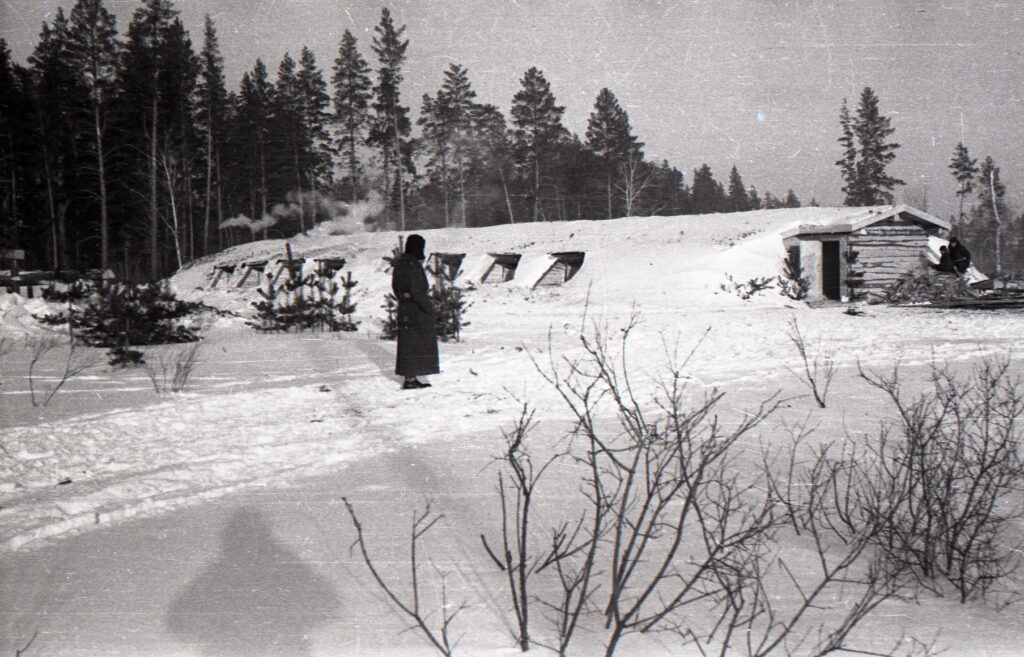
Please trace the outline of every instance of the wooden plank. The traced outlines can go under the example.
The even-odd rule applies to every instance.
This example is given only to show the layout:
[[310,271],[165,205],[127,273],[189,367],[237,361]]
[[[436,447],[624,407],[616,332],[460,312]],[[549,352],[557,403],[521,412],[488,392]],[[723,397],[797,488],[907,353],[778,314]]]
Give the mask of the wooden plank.
[[874,235],[867,235],[852,237],[849,240],[854,243],[877,243],[881,244],[898,243],[914,243],[927,244],[926,236],[922,234],[916,235],[900,235],[896,236]]
[[870,239],[850,240],[851,247],[856,248],[914,248],[923,249],[927,248],[927,242],[923,239],[887,240]]
[[889,257],[885,258],[858,258],[854,266],[897,266],[901,267],[914,266],[925,263],[925,259],[921,257]]
[[864,227],[863,231],[877,231],[881,232],[888,231],[923,231],[924,227],[911,223],[889,224],[883,223],[879,223]]
[[923,246],[927,244],[926,236],[921,235],[917,236],[862,236],[850,239],[851,244],[874,244],[878,245],[901,244],[917,244]]

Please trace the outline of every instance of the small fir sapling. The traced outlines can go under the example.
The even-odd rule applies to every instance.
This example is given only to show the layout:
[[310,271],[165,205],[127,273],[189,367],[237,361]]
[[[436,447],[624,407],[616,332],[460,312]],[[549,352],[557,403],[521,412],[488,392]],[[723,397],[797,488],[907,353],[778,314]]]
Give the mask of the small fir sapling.
[[141,352],[132,348],[140,345],[186,343],[198,340],[197,330],[180,322],[188,316],[208,309],[204,304],[179,300],[167,284],[112,284],[103,286],[91,293],[79,307],[69,302],[69,311],[35,317],[38,321],[52,325],[67,323],[77,342],[85,345],[110,348],[109,355],[111,365],[123,366],[141,364],[144,360]]
[[351,272],[346,272],[346,276],[342,279],[341,286],[345,291],[341,302],[335,305],[335,309],[342,317],[341,321],[337,324],[336,330],[351,332],[357,330],[359,322],[354,320],[352,316],[356,309],[356,304],[352,302],[352,290],[357,286],[358,282],[352,279]]
[[[384,304],[380,307],[385,310],[386,316],[383,322],[380,340],[396,340],[398,332],[397,316],[398,306],[397,299],[393,293],[389,292],[385,296]],[[390,272],[394,265],[395,260],[399,258],[402,252],[403,243],[399,237],[399,244],[397,248],[392,249],[391,256],[384,256],[383,259],[387,264],[387,271]]]
[[431,266],[427,266],[427,272],[433,276],[435,282],[431,289],[431,298],[434,304],[437,335],[443,342],[460,341],[462,328],[470,324],[464,320],[464,313],[469,305],[465,299],[463,290],[455,285],[454,281],[458,274],[458,270],[453,270],[447,266],[435,255]]
[[845,273],[847,293],[847,299],[852,302],[862,300],[866,294],[863,289],[864,281],[864,272],[858,265],[859,252],[855,250],[850,245],[844,253],[844,260],[846,264],[846,269]]
[[380,307],[386,311],[386,317],[383,321],[382,329],[380,337],[383,340],[396,340],[398,331],[397,320],[397,299],[391,292],[385,295],[385,303]]
[[[252,303],[256,312],[248,324],[258,330],[267,332],[316,330],[341,331],[357,331],[358,322],[351,318],[357,306],[351,301],[351,291],[359,282],[352,280],[350,272],[340,285],[330,277],[312,273],[303,277],[301,273],[301,264],[292,257],[290,246],[286,245],[289,277],[279,284],[269,279],[266,286],[256,289],[262,299]],[[340,302],[336,297],[343,288],[346,292]]]
[[810,282],[806,277],[800,261],[799,252],[795,249],[790,249],[784,259],[782,272],[777,278],[777,284],[783,294],[787,297],[794,300],[802,300],[807,297],[811,286]]
[[726,274],[727,282],[720,284],[720,289],[723,291],[736,294],[743,300],[749,300],[754,296],[766,290],[772,286],[772,279],[769,277],[754,277],[743,283],[737,282],[730,274]]

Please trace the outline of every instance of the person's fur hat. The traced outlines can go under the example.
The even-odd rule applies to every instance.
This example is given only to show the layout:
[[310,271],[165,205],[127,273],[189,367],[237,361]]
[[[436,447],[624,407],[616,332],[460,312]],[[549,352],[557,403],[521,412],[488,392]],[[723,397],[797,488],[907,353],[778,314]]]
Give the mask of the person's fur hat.
[[425,260],[425,239],[421,236],[417,234],[412,234],[406,238],[404,246],[404,254],[413,256],[418,260]]

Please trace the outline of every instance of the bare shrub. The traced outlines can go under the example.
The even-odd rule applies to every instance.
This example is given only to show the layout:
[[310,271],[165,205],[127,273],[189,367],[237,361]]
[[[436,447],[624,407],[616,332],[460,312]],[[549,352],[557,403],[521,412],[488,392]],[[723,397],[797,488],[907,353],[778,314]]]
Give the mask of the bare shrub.
[[[480,540],[487,555],[505,574],[509,584],[509,594],[516,619],[516,642],[524,653],[530,649],[529,606],[532,597],[529,592],[530,579],[555,564],[563,587],[567,586],[569,576],[564,562],[586,549],[586,543],[579,542],[581,522],[571,532],[567,522],[551,531],[551,544],[543,551],[535,551],[531,544],[532,532],[530,513],[535,492],[543,476],[565,453],[556,453],[537,465],[527,443],[530,432],[536,428],[534,412],[524,403],[511,431],[501,431],[506,445],[498,458],[503,468],[498,474],[498,492],[501,505],[501,542],[496,550],[484,534],[480,534]],[[541,600],[542,605],[557,614],[559,645],[551,648],[563,656],[574,629],[571,614],[560,604],[556,606]]]
[[[769,491],[783,512],[780,525],[788,525],[799,538],[798,543],[810,551],[811,557],[796,564],[769,549],[778,539],[774,533],[754,549],[747,551],[747,563],[715,568],[725,594],[719,607],[717,631],[704,639],[693,633],[693,641],[718,644],[723,654],[741,653],[751,657],[800,653],[818,657],[835,652],[893,655],[904,648],[902,635],[887,652],[865,650],[849,644],[851,632],[881,604],[890,599],[906,599],[908,589],[903,571],[879,556],[876,543],[885,523],[869,507],[871,484],[857,465],[859,455],[848,440],[815,448],[808,455],[805,440],[813,433],[802,426],[791,431],[793,439],[789,447],[774,453],[762,448],[762,463],[770,474]],[[797,603],[781,605],[778,600],[795,596]],[[930,653],[930,646],[922,645],[921,655]]]
[[446,574],[435,567],[441,582],[441,598],[440,603],[441,615],[440,624],[432,627],[429,622],[430,614],[424,611],[421,604],[418,550],[420,540],[444,517],[433,513],[429,501],[423,512],[414,511],[409,538],[409,549],[410,571],[408,583],[411,589],[408,600],[403,600],[381,576],[370,556],[366,545],[363,526],[359,520],[353,507],[346,498],[342,498],[357,533],[357,538],[353,545],[358,547],[363,560],[378,586],[397,608],[414,623],[413,628],[418,630],[436,650],[447,657],[452,655],[459,641],[452,641],[451,633],[453,621],[468,606],[464,603],[449,605],[446,582]]
[[67,344],[68,353],[63,365],[63,370],[59,372],[56,383],[50,386],[48,390],[41,391],[41,399],[37,398],[35,384],[35,367],[47,354],[61,347],[61,341],[53,337],[44,337],[31,339],[27,343],[30,354],[28,374],[30,395],[30,399],[33,406],[46,406],[67,382],[98,363],[98,359],[91,353],[79,346],[72,335]]
[[897,409],[897,420],[883,428],[878,442],[866,446],[862,466],[873,483],[872,512],[884,521],[880,544],[892,562],[915,573],[920,584],[937,592],[942,579],[953,585],[961,602],[977,597],[983,598],[1019,569],[1021,545],[1010,539],[1009,525],[1024,516],[1020,503],[1010,503],[1024,484],[1019,422],[1024,406],[1020,377],[1011,373],[1009,358],[987,359],[965,375],[956,375],[946,366],[932,365],[930,389],[914,398],[904,393],[898,365],[887,375],[859,372],[867,382],[885,393]]
[[[690,407],[681,363],[673,367],[655,399],[642,404],[630,378],[625,347],[638,320],[635,315],[621,333],[617,355],[599,330],[593,337],[580,336],[586,360],[563,362],[562,368],[543,373],[572,411],[584,448],[575,455],[585,471],[583,486],[591,509],[591,526],[577,602],[579,607],[593,591],[596,565],[599,559],[609,578],[601,607],[607,632],[606,655],[613,655],[625,635],[675,626],[678,613],[688,606],[707,602],[723,590],[713,576],[714,564],[734,560],[742,562],[741,552],[775,525],[771,506],[763,496],[751,495],[753,485],[740,481],[730,448],[777,407],[771,399],[729,431],[718,422],[714,412],[723,395],[715,390]],[[603,410],[613,411],[623,431],[612,436],[599,427],[598,418]]]
[[24,646],[19,649],[15,649],[15,657],[22,657],[27,652],[38,636],[38,631],[35,631]]
[[[589,509],[585,529],[567,542],[577,548],[573,560],[555,560],[556,572],[576,560],[565,581],[561,618],[585,623],[596,612],[604,629],[604,657],[614,656],[623,638],[633,634],[669,630],[704,653],[765,657],[773,653],[823,655],[840,651],[895,655],[899,642],[888,652],[870,652],[849,644],[852,631],[883,602],[906,594],[902,571],[878,557],[877,538],[883,524],[870,511],[863,473],[852,467],[857,453],[845,443],[808,452],[802,441],[812,430],[797,427],[793,446],[781,454],[762,450],[760,468],[752,468],[741,442],[775,412],[778,403],[773,395],[729,427],[717,417],[724,394],[717,390],[700,394],[687,389],[686,360],[671,357],[668,371],[653,394],[643,394],[630,376],[627,343],[638,318],[634,317],[613,342],[600,329],[581,337],[583,357],[552,362],[540,370],[569,407],[576,426],[572,454],[582,473],[581,492]],[[791,527],[805,556],[797,565],[780,552],[780,536]],[[609,415],[617,421],[609,429]]]
[[800,329],[796,319],[792,318],[789,323],[789,338],[798,351],[803,367],[802,375],[790,368],[786,368],[810,390],[816,402],[820,408],[825,408],[827,396],[832,381],[835,374],[835,364],[830,356],[810,355],[807,342]]
[[[13,351],[15,344],[14,340],[6,337],[0,337],[0,359]],[[0,385],[2,385],[2,381],[0,381]]]
[[200,342],[193,342],[182,348],[165,348],[149,353],[143,363],[147,374],[150,379],[155,391],[158,395],[168,392],[178,393],[186,389],[192,374],[199,361]]

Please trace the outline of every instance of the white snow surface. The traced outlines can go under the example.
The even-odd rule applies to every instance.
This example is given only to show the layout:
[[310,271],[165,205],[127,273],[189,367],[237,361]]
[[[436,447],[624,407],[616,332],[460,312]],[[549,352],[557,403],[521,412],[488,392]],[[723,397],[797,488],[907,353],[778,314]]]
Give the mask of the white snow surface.
[[[157,395],[145,372],[112,370],[99,364],[66,385],[47,406],[32,406],[27,373],[31,337],[44,331],[30,317],[46,310],[48,304],[0,294],[0,333],[14,349],[0,359],[0,551],[29,552],[60,538],[137,516],[149,516],[234,493],[290,485],[305,478],[334,472],[345,465],[418,445],[434,445],[472,435],[497,434],[526,400],[547,416],[565,418],[567,412],[538,371],[554,359],[578,353],[580,332],[604,326],[611,336],[637,311],[642,320],[633,333],[629,356],[640,386],[653,386],[668,352],[694,353],[686,372],[700,386],[800,389],[790,370],[800,365],[787,333],[795,319],[812,346],[831,356],[851,379],[858,365],[880,369],[947,361],[974,361],[989,354],[1011,354],[1024,330],[1022,316],[1012,312],[985,313],[863,306],[862,316],[846,316],[841,306],[811,308],[771,290],[746,301],[719,288],[729,274],[735,281],[778,275],[784,251],[780,234],[787,228],[843,212],[839,209],[806,208],[721,215],[519,224],[487,228],[422,230],[429,252],[466,253],[462,283],[470,285],[463,342],[441,345],[442,370],[430,389],[403,395],[392,373],[394,344],[378,340],[383,299],[391,284],[384,259],[398,243],[398,233],[384,232],[331,236],[316,232],[289,240],[295,257],[343,256],[356,281],[358,334],[261,335],[236,318],[218,318],[206,327],[199,367],[186,393]],[[284,240],[240,245],[185,267],[170,280],[179,295],[247,316],[256,297],[254,287],[210,286],[215,265],[284,257]],[[577,275],[562,287],[537,289],[515,283],[480,285],[488,253],[521,253],[531,280],[553,252],[584,251],[586,261]],[[66,350],[35,367],[35,395],[58,382]],[[872,415],[870,410],[853,408],[854,415]]]
[[[5,357],[0,398],[6,408],[0,476],[5,497],[0,545],[7,550],[30,546],[33,540],[233,490],[331,468],[389,431],[416,440],[431,440],[431,427],[410,428],[409,417],[423,417],[424,410],[401,405],[388,372],[393,344],[378,341],[382,300],[391,283],[383,259],[398,242],[393,231],[333,236],[315,234],[289,240],[295,257],[343,256],[355,280],[359,334],[265,336],[247,327],[242,318],[219,318],[208,327],[205,350],[243,346],[256,357],[201,365],[197,380],[202,391],[157,397],[145,373],[118,373],[100,364],[73,381],[45,407],[31,407],[26,373],[29,350],[18,343],[41,332],[57,336],[60,329],[42,328],[31,316],[60,309],[13,295],[0,295],[0,333],[16,348]],[[585,264],[564,287],[535,289],[514,282],[488,286],[463,275],[459,281],[471,287],[463,343],[443,346],[443,371],[431,393],[430,415],[449,431],[457,429],[469,382],[476,397],[510,408],[508,389],[543,388],[531,356],[545,355],[549,338],[555,351],[575,348],[581,325],[621,327],[635,309],[644,319],[633,335],[636,366],[656,371],[668,342],[688,349],[703,339],[693,364],[698,376],[710,385],[775,376],[796,363],[787,338],[787,321],[796,316],[806,334],[827,344],[839,364],[961,358],[1002,351],[1015,340],[1019,325],[1018,315],[972,315],[871,307],[869,317],[844,318],[838,308],[810,309],[773,289],[746,301],[719,288],[729,274],[737,281],[777,274],[783,254],[780,231],[837,209],[804,208],[719,215],[519,224],[487,228],[423,230],[428,252],[466,252],[466,273],[481,276],[489,252],[523,253],[526,276],[535,281],[555,251],[585,251]],[[285,256],[283,240],[240,245],[187,267],[170,279],[178,295],[246,315],[257,296],[253,286],[209,285],[216,265]],[[315,362],[330,361],[337,346],[363,361],[338,363],[311,378],[299,354],[316,346]],[[37,366],[35,385],[39,388],[58,382],[63,360]],[[279,378],[246,372],[260,358],[277,365]],[[465,420],[463,430],[476,431],[492,423],[486,413]],[[98,404],[88,402],[88,393],[103,390],[108,396]],[[318,390],[322,383],[334,387],[329,394]],[[68,477],[75,485],[53,486]],[[134,400],[123,409],[117,399]],[[491,367],[499,376],[482,376]],[[258,384],[258,393],[243,389]]]

